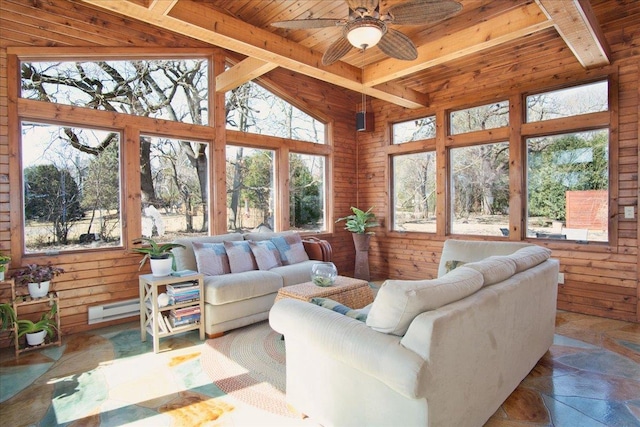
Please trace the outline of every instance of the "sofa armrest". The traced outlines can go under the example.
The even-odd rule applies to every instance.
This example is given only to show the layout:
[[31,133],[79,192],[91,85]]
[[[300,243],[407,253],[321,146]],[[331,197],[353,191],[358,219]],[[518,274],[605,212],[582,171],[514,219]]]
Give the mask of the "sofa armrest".
[[317,260],[325,262],[329,262],[332,261],[332,248],[329,242],[325,240],[320,239],[313,237],[309,237],[302,240],[304,248],[308,255],[310,260]]
[[287,298],[276,302],[270,312],[269,321],[272,328],[284,335],[286,345],[301,346],[312,350],[318,358],[331,358],[373,377],[383,382],[396,391],[409,398],[418,398],[419,380],[425,361],[419,355],[400,344],[400,337],[376,332],[362,322],[308,302]]

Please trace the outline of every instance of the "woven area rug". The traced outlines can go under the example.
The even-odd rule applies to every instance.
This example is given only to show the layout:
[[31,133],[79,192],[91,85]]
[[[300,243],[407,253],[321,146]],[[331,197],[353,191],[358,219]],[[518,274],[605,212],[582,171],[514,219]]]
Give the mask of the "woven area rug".
[[285,348],[281,335],[270,328],[268,321],[255,324],[237,329],[227,333],[221,337],[207,340],[202,350],[201,359],[203,369],[213,381],[217,387],[226,393],[246,403],[266,411],[280,415],[291,417],[297,416],[287,408],[285,400]]

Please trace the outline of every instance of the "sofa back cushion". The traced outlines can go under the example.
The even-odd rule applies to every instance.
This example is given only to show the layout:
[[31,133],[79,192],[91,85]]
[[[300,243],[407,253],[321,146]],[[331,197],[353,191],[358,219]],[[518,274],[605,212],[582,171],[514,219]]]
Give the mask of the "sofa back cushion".
[[511,258],[516,263],[516,273],[518,273],[533,267],[541,263],[550,258],[551,250],[537,245],[533,245],[520,249],[507,257]]
[[197,267],[197,271],[205,275],[213,276],[227,274],[231,272],[230,267],[229,260],[223,243],[214,243],[192,242],[192,245],[195,256]]
[[209,243],[221,243],[225,241],[239,241],[244,239],[241,233],[228,233],[223,235],[211,236],[185,237],[176,239],[172,242],[181,244],[185,246],[185,248],[177,248],[172,250],[176,263],[177,270],[192,270],[197,271],[198,269],[194,251],[192,246],[192,242]]
[[308,261],[309,259],[308,255],[305,250],[300,235],[294,232],[295,233],[288,233],[280,236],[274,237],[270,239],[278,250],[282,261],[282,265],[290,265],[299,263],[304,261]]
[[380,288],[370,310],[366,323],[369,327],[380,332],[401,336],[405,334],[410,324],[417,315],[426,311],[433,310],[472,294],[483,286],[483,275],[477,271],[464,266],[458,268],[438,279],[406,281],[400,280],[387,280]]
[[515,261],[507,256],[491,256],[480,261],[465,264],[466,268],[471,268],[479,272],[483,275],[483,286],[488,286],[505,280],[514,275],[516,271],[516,265]]
[[269,270],[275,267],[282,266],[282,263],[279,252],[271,240],[265,240],[261,241],[248,241],[251,250],[255,258],[257,265],[260,270]]
[[248,241],[225,241],[224,244],[229,261],[231,273],[239,273],[253,270],[257,270],[257,265]]
[[532,244],[521,242],[487,241],[471,241],[467,240],[447,239],[444,243],[438,270],[438,277],[444,276],[447,272],[447,261],[454,261],[466,263],[478,261],[493,255],[509,255],[522,248]]

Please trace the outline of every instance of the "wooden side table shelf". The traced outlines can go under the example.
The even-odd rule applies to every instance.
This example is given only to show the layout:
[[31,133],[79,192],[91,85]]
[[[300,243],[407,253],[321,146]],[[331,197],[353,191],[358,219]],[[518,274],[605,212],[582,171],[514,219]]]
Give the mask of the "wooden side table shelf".
[[[199,330],[200,340],[205,340],[204,315],[204,299],[203,274],[197,274],[181,277],[170,276],[156,277],[151,274],[146,274],[139,277],[141,339],[144,343],[148,332],[153,338],[153,347],[156,354],[159,350],[159,339],[192,330]],[[196,283],[199,290],[199,297],[191,301],[159,307],[158,297],[161,293],[166,292],[167,285],[177,285],[187,283]],[[167,317],[170,311],[189,307],[200,307],[200,318],[198,322],[191,324],[172,328],[167,322]],[[162,326],[160,322],[165,322]]]
[[19,319],[19,310],[28,306],[48,304],[49,308],[55,304],[57,308],[55,316],[57,327],[56,335],[52,338],[45,336],[45,343],[35,346],[30,346],[26,344],[26,339],[22,344],[18,338],[18,329],[16,324],[13,329],[15,353],[17,359],[21,353],[29,351],[36,350],[55,345],[61,346],[61,335],[60,310],[59,297],[57,292],[49,292],[48,295],[40,298],[33,298],[29,295],[17,295],[15,283],[14,279],[10,279],[5,281],[11,282],[12,302],[13,308],[16,316],[16,320]]

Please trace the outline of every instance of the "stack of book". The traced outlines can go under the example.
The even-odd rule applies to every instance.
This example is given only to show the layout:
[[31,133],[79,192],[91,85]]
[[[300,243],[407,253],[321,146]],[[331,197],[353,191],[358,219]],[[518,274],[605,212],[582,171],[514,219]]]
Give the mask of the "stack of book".
[[188,282],[177,284],[167,285],[167,294],[169,297],[169,304],[172,305],[199,300],[200,296],[199,286],[197,281],[195,282]]
[[170,311],[168,320],[170,324],[170,328],[175,328],[189,325],[197,323],[200,321],[201,312],[199,306],[192,306],[178,309],[174,309]]

